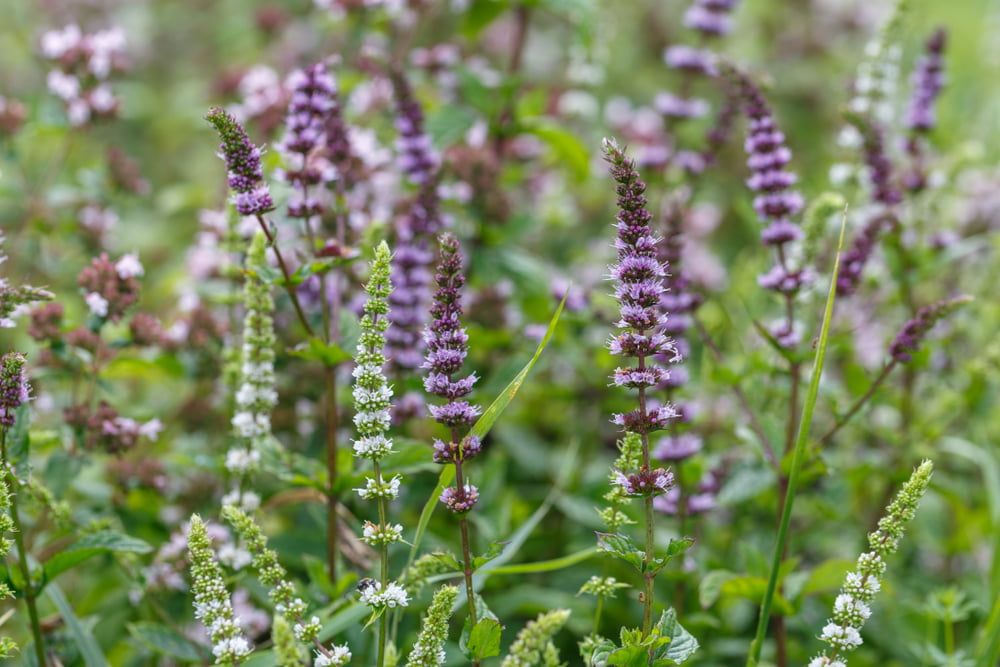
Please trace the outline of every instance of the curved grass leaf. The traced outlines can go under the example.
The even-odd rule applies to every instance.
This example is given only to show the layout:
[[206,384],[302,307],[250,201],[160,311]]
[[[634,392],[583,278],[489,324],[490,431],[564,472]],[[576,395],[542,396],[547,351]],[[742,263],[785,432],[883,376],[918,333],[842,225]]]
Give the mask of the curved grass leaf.
[[819,385],[823,369],[836,296],[836,288],[846,228],[846,207],[842,220],[837,251],[827,296],[819,339],[817,346],[809,385],[804,404],[797,434],[781,518],[766,590],[762,601],[755,638],[751,644],[746,663],[746,667],[758,667],[773,603],[788,535],[791,515],[814,411],[818,396]]

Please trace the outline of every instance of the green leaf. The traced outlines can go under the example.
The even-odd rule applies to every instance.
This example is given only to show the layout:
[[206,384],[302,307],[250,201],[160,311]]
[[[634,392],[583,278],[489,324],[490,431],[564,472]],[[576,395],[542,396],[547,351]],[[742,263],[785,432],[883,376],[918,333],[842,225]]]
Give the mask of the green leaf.
[[196,662],[203,661],[206,657],[196,646],[187,639],[167,626],[149,622],[139,622],[127,625],[129,632],[137,641],[151,651],[179,660],[187,662]]
[[477,570],[482,566],[498,557],[502,552],[507,543],[504,541],[493,541],[490,545],[486,553],[480,556],[474,556],[472,564],[473,570]]
[[693,538],[684,537],[680,538],[671,538],[667,548],[666,553],[661,556],[657,556],[652,559],[647,570],[656,573],[663,569],[669,562],[689,549],[694,543]]
[[43,564],[42,573],[43,580],[40,587],[43,587],[60,574],[74,567],[80,563],[98,554],[118,552],[123,553],[147,553],[152,551],[152,547],[142,540],[114,531],[101,531],[86,535],[76,542],[55,554]]
[[86,667],[109,667],[100,647],[93,635],[80,621],[57,584],[51,583],[47,588],[45,592],[58,611],[81,655]]
[[747,656],[746,667],[758,667],[770,617],[788,536],[790,520],[814,411],[818,396],[820,380],[823,370],[836,297],[836,289],[846,228],[846,207],[842,220],[837,252],[829,285],[822,324],[809,384],[804,403],[794,448],[787,488],[767,585],[760,609],[757,628]]
[[10,428],[7,435],[8,460],[13,464],[16,476],[22,483],[26,482],[29,471],[30,437],[30,415],[29,404],[25,403],[15,409],[15,423]]
[[545,121],[532,121],[524,129],[528,132],[538,137],[549,149],[549,158],[551,162],[567,169],[576,180],[581,182],[586,179],[590,171],[590,154],[585,144],[574,134],[553,122]]
[[443,149],[458,142],[475,123],[478,116],[472,109],[457,105],[444,105],[428,116],[426,124],[427,131],[432,138],[435,147]]
[[316,361],[327,367],[335,367],[344,362],[352,359],[352,355],[334,342],[325,342],[313,336],[305,342],[294,347],[289,350],[290,355],[309,361]]
[[846,573],[854,567],[855,561],[844,559],[830,559],[819,564],[811,571],[801,590],[801,595],[810,595],[816,593],[837,590],[843,581]]
[[502,630],[502,625],[494,618],[483,618],[478,621],[470,633],[466,647],[466,655],[475,661],[499,655]]
[[708,573],[702,577],[699,586],[699,602],[703,609],[709,609],[720,597],[723,585],[731,579],[737,576],[735,573],[724,570],[715,570]]
[[599,533],[597,535],[599,550],[612,555],[621,560],[633,566],[638,571],[642,573],[644,566],[645,551],[638,548],[632,540],[627,536],[615,533]]
[[672,607],[663,612],[657,626],[661,637],[669,638],[670,642],[654,656],[658,659],[666,660],[668,665],[679,665],[688,660],[699,649],[699,643],[684,627],[679,624],[676,613]]

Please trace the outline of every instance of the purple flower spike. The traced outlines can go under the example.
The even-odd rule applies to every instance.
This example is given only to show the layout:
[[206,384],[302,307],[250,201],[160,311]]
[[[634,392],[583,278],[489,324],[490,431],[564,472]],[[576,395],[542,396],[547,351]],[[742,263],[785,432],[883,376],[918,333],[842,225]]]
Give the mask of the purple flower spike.
[[[645,185],[639,177],[633,162],[613,140],[606,139],[604,143],[605,158],[610,164],[611,177],[616,181],[619,211],[616,222],[618,234],[615,244],[619,261],[609,270],[615,286],[615,295],[619,302],[621,318],[617,325],[622,331],[608,343],[612,354],[638,358],[637,367],[617,368],[611,379],[617,385],[642,389],[662,383],[670,374],[652,361],[658,355],[670,359],[679,356],[673,343],[663,332],[668,318],[661,308],[667,269],[659,258],[659,241],[650,228],[651,216],[646,207]],[[654,407],[647,410],[645,406],[631,413],[615,415],[613,421],[628,431],[642,434],[661,429],[676,414],[671,406]]]
[[891,344],[889,351],[890,355],[895,362],[904,363],[912,360],[912,354],[918,351],[921,344],[928,333],[937,323],[962,305],[972,300],[967,295],[955,298],[939,301],[920,309],[914,318],[906,322]]
[[655,450],[653,455],[657,460],[664,461],[681,461],[695,455],[702,450],[703,443],[700,437],[692,433],[685,433],[677,436],[668,436],[661,439]]
[[928,132],[936,126],[936,118],[934,104],[944,86],[945,78],[943,71],[943,53],[947,39],[947,32],[942,28],[937,28],[927,41],[924,54],[917,63],[912,80],[913,89],[905,121],[908,128],[915,132]]
[[215,107],[210,110],[206,118],[216,129],[221,137],[220,156],[226,163],[228,171],[228,185],[234,193],[234,201],[237,211],[243,216],[261,215],[274,209],[274,203],[267,186],[264,182],[261,162],[262,150],[251,142],[245,130],[232,115],[220,108]]
[[25,371],[25,358],[21,353],[11,352],[0,357],[0,427],[7,429],[15,424],[15,413],[18,408],[29,400],[30,390]]
[[288,205],[289,216],[308,220],[324,211],[318,199],[309,196],[309,188],[331,178],[312,161],[311,157],[326,140],[326,117],[335,106],[334,98],[336,86],[324,63],[318,63],[290,75],[289,81],[292,91],[286,119],[286,130],[281,149],[288,157],[289,164],[284,175],[295,191]]
[[401,171],[417,186],[428,182],[437,170],[438,158],[433,149],[430,137],[424,130],[424,117],[420,105],[416,102],[408,82],[402,74],[393,73],[392,81],[397,103],[396,128],[399,133],[397,141],[398,165]]
[[479,408],[461,399],[471,393],[477,378],[474,373],[457,379],[453,376],[460,371],[467,354],[468,337],[461,323],[462,310],[461,295],[465,280],[462,270],[462,259],[458,240],[452,234],[443,234],[440,239],[440,256],[435,277],[437,286],[431,311],[432,319],[425,332],[426,358],[422,368],[429,370],[424,380],[425,390],[449,401],[443,406],[430,406],[430,411],[436,420],[451,427],[469,426],[480,414]]

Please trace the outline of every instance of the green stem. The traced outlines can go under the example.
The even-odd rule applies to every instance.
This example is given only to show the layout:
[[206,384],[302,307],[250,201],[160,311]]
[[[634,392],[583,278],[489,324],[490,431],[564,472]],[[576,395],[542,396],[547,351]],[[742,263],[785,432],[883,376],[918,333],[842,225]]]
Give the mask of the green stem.
[[897,364],[897,360],[893,359],[889,363],[885,365],[880,373],[872,383],[867,390],[851,407],[844,415],[837,420],[833,428],[820,438],[820,443],[824,444],[831,440],[842,427],[847,424],[850,420],[873,396],[877,390],[883,383]]
[[[379,630],[377,660],[377,667],[384,667],[385,663],[386,653],[388,622],[388,614],[384,611],[379,620]],[[380,551],[380,578],[381,590],[385,591],[389,583],[388,562],[388,543],[383,542]],[[385,503],[385,498],[380,495],[377,502],[380,529],[387,528],[387,513]],[[377,482],[380,487],[383,483],[379,464],[375,460],[374,465],[374,471]]]
[[[466,515],[462,514],[459,518],[459,522],[463,561],[463,574],[465,583],[470,627],[474,628],[478,622],[477,618],[473,577],[473,566],[471,552],[471,543]],[[462,469],[462,460],[455,460],[455,480],[459,497],[463,497],[465,492],[465,484]],[[452,435],[453,442],[457,442],[457,434],[453,430]],[[479,661],[472,661],[475,667],[479,666]]]
[[0,430],[0,453],[10,488],[10,495],[11,505],[10,512],[14,527],[14,536],[18,555],[19,567],[24,583],[24,594],[29,616],[37,660],[40,667],[46,667],[47,663],[44,642],[39,619],[36,602],[36,593],[32,584],[31,577],[23,535],[22,526],[19,515],[17,490],[19,483],[14,473],[12,464],[8,461],[6,444],[7,436],[7,428]]
[[839,273],[840,259],[846,225],[842,222],[837,254],[830,283],[820,335],[811,375],[810,382],[799,425],[781,515],[767,586],[761,605],[756,632],[747,657],[746,667],[758,667],[778,582],[779,572],[788,541],[790,520],[811,424],[826,354],[826,349],[836,293],[836,281]]

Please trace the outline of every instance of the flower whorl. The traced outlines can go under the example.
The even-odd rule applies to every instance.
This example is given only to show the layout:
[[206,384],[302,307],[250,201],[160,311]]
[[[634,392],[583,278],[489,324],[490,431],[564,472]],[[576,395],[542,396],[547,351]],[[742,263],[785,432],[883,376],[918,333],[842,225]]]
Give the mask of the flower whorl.
[[234,193],[233,201],[238,212],[243,216],[260,215],[274,209],[274,203],[264,179],[261,160],[262,150],[251,142],[244,128],[233,116],[224,110],[216,107],[210,110],[206,118],[217,130],[221,139],[220,156],[226,163],[228,171],[228,185]]
[[9,352],[0,357],[0,428],[7,429],[15,424],[15,413],[18,408],[29,400],[30,390],[25,371],[25,358],[22,354],[15,352]]
[[[661,307],[666,269],[658,258],[658,240],[650,228],[651,216],[646,207],[645,184],[640,178],[633,162],[613,139],[605,139],[603,144],[605,159],[609,162],[611,176],[617,182],[618,212],[616,221],[617,237],[615,244],[618,260],[610,270],[615,286],[615,297],[619,301],[621,318],[616,325],[621,331],[609,341],[609,349],[614,355],[639,359],[636,367],[618,367],[611,377],[615,386],[643,389],[657,386],[670,376],[666,370],[652,361],[658,354],[670,359],[678,357],[676,347],[663,331],[668,319]],[[662,429],[676,414],[671,406],[649,406],[648,410],[641,409],[625,414],[616,414],[612,420],[627,431],[643,434]]]
[[835,600],[833,614],[823,629],[819,638],[831,647],[810,662],[808,667],[832,667],[846,665],[846,660],[842,655],[862,645],[862,639],[859,631],[871,614],[870,604],[881,588],[881,579],[886,570],[886,558],[896,551],[906,525],[914,517],[918,504],[928,487],[933,470],[932,461],[924,461],[913,473],[888,507],[884,516],[879,520],[876,531],[868,536],[869,550],[858,557],[856,569],[846,575],[844,584]]

